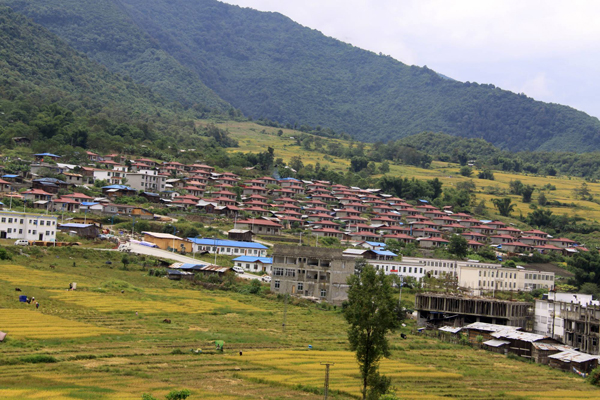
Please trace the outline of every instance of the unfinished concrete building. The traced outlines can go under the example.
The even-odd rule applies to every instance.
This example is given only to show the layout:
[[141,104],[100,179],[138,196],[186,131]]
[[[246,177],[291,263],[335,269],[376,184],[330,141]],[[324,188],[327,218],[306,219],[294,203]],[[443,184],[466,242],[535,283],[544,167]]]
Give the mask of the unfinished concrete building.
[[534,307],[533,303],[502,300],[474,297],[465,297],[456,295],[439,293],[421,293],[416,295],[415,308],[418,313],[418,325],[436,327],[443,325],[462,326],[475,322],[481,322],[518,327],[528,330],[533,330]]
[[271,289],[274,293],[288,294],[318,300],[323,300],[335,305],[341,305],[343,301],[347,300],[347,278],[354,273],[354,259],[343,255],[341,250],[324,248],[276,245],[273,252],[273,263]]
[[564,322],[564,335],[563,340],[565,344],[578,348],[581,351],[590,354],[596,355],[600,354],[600,305],[568,303],[555,303],[559,305],[560,315]]

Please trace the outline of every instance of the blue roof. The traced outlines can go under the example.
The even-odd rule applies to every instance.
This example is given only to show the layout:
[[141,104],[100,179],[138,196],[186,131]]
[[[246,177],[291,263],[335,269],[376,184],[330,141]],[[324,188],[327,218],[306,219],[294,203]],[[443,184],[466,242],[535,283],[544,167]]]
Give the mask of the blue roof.
[[387,245],[384,243],[371,241],[367,241],[365,242],[371,246],[380,247],[384,247]]
[[116,185],[111,185],[103,187],[101,188],[104,189],[119,189],[128,190],[132,190],[136,191],[136,189],[134,189],[125,185],[120,185],[114,184]]
[[386,250],[373,250],[376,254],[386,256],[391,256],[395,257],[398,255],[390,251]]
[[50,153],[38,153],[40,154],[35,154],[35,156],[40,156],[44,157],[42,156],[58,157],[60,158],[60,156]]
[[4,178],[15,178],[19,176],[20,175],[12,174],[8,174],[1,176]]
[[101,203],[93,202],[82,202],[81,205],[86,206],[91,206],[100,204]]
[[184,263],[178,268],[181,269],[200,269],[206,266],[208,264],[192,263]]
[[93,224],[89,224],[73,223],[66,223],[68,224],[63,224],[59,225],[59,228],[63,227],[72,228],[83,228],[91,226],[93,226]]
[[208,238],[202,238],[198,239],[189,237],[191,238],[187,238],[194,243],[201,245],[215,246],[234,247],[248,248],[261,249],[265,250],[269,248],[261,244],[253,242],[234,241]]
[[260,257],[244,256],[240,256],[232,260],[234,261],[247,262],[260,262],[266,264],[272,264],[274,260],[270,257]]

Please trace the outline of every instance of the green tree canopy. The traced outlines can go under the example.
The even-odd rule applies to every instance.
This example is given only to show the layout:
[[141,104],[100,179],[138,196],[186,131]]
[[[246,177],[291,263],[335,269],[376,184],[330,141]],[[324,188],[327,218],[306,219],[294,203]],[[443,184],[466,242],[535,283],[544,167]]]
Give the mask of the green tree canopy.
[[372,398],[377,399],[389,389],[390,380],[379,374],[379,360],[390,355],[388,335],[399,327],[401,320],[399,305],[392,288],[391,276],[386,276],[382,270],[377,272],[372,265],[366,264],[359,273],[348,277],[349,288],[348,293],[348,303],[344,310],[344,315],[349,325],[348,334],[350,349],[356,353],[362,380],[362,391],[363,399]]

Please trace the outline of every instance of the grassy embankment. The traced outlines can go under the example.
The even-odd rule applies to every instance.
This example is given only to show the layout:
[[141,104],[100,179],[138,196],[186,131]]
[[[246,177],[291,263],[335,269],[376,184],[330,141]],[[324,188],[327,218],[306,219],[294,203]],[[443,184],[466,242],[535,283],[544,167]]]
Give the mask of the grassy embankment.
[[[360,385],[353,356],[347,351],[346,326],[339,309],[323,310],[313,304],[287,305],[287,331],[282,332],[284,304],[273,297],[198,288],[187,282],[176,282],[148,275],[148,268],[154,268],[152,259],[135,258],[125,271],[119,253],[69,248],[58,249],[12,248],[13,260],[0,261],[0,329],[9,333],[7,340],[0,345],[0,398],[93,399],[140,399],[144,391],[160,398],[172,389],[192,389],[192,399],[320,399],[324,369],[320,361],[336,362],[331,371],[332,398],[345,399],[357,398]],[[584,399],[599,398],[600,391],[586,384],[581,378],[545,367],[511,360],[503,356],[413,335],[411,323],[401,330],[409,335],[407,341],[394,334],[392,357],[382,363],[382,371],[392,377],[401,399],[438,399],[452,397],[471,399],[573,398]],[[16,301],[20,294],[35,296],[41,308]],[[224,354],[214,352],[214,339],[226,342]],[[66,291],[70,282],[77,282],[78,291]],[[191,349],[202,349],[202,354],[194,354]],[[165,318],[171,319],[171,324],[162,323]]]

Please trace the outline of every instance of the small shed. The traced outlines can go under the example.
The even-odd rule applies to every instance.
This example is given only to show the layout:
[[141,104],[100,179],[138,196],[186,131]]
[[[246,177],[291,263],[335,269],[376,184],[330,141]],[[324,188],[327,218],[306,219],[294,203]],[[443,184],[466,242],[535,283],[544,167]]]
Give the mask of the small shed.
[[190,272],[173,269],[169,269],[168,271],[167,269],[167,276],[169,280],[181,280],[182,278],[191,279],[194,275]]
[[478,336],[482,336],[484,340],[488,340],[495,339],[492,334],[505,331],[517,331],[521,329],[520,327],[515,327],[503,325],[493,324],[480,322],[476,322],[468,325],[463,328],[468,332],[469,340],[474,343],[476,342]]
[[598,366],[598,356],[594,356],[572,350],[565,351],[555,354],[549,356],[549,366],[566,371],[577,373],[581,375],[589,373]]
[[98,238],[100,231],[99,227],[94,224],[69,223],[68,223],[66,224],[62,224],[58,226],[58,230],[66,233],[75,232],[78,236],[91,239]]
[[511,342],[496,339],[493,339],[483,342],[483,345],[486,350],[501,354],[507,354],[508,352],[508,346]]
[[241,241],[252,242],[253,240],[254,233],[250,230],[238,229],[232,229],[228,231],[228,239],[237,241]]

